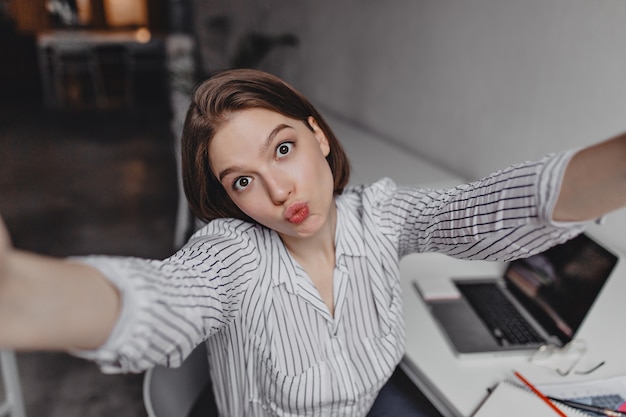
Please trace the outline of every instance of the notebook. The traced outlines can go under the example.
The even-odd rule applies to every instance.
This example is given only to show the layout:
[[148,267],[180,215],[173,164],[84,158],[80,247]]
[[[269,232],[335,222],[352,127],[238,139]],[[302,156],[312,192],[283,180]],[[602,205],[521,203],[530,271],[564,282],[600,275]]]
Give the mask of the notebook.
[[[432,314],[456,353],[460,355],[482,353],[526,351],[548,344],[563,346],[572,340],[618,261],[618,257],[586,234],[582,234],[540,254],[508,263],[502,277],[483,277],[451,279],[458,292],[458,297],[441,299],[424,298]],[[417,290],[422,292],[416,283]]]
[[[504,416],[511,417],[558,417],[558,413],[536,395],[530,391],[509,381],[503,381],[496,386],[472,417],[500,417]],[[569,417],[589,417],[589,414],[561,404],[554,403],[563,413]]]

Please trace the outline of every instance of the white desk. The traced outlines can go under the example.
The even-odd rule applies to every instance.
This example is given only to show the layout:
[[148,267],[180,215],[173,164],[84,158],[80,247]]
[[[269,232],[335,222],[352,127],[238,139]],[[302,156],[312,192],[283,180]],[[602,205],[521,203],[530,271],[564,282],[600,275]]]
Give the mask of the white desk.
[[[453,276],[457,277],[481,274],[499,274],[503,268],[501,264],[473,261],[462,261],[435,254],[422,254],[406,257],[401,264],[405,319],[407,327],[406,353],[402,366],[412,379],[444,416],[470,416],[487,395],[487,388],[492,387],[500,380],[511,377],[513,368],[535,383],[562,382],[622,375],[626,374],[626,362],[624,355],[624,344],[626,340],[621,323],[626,314],[626,306],[623,300],[626,289],[626,263],[620,261],[579,331],[578,337],[587,341],[587,352],[579,364],[580,370],[605,359],[606,364],[588,376],[569,375],[563,378],[555,372],[529,362],[529,357],[515,356],[503,354],[458,358],[447,342],[412,283],[417,274],[446,277]],[[593,226],[588,233],[594,237]]]
[[[404,311],[406,326],[406,354],[401,366],[445,417],[470,417],[487,395],[487,390],[503,379],[511,377],[514,368],[536,383],[562,382],[626,375],[626,361],[623,347],[626,343],[626,335],[620,335],[622,317],[626,317],[626,305],[621,294],[626,294],[626,263],[619,263],[578,333],[579,337],[586,340],[588,351],[578,364],[581,370],[605,360],[606,364],[587,377],[574,375],[562,377],[555,372],[530,363],[529,356],[493,355],[460,359],[454,353],[413,285],[415,276],[459,277],[485,274],[500,275],[505,266],[501,264],[476,261],[462,261],[437,254],[420,254],[407,257],[401,263]],[[325,118],[344,146],[353,166],[352,183],[368,183],[387,175],[400,184],[414,184],[434,187],[459,185],[464,182],[462,178],[418,156],[397,147],[378,136],[346,121],[330,112],[323,112]],[[617,253],[616,247],[624,248],[623,238],[615,231],[623,229],[626,211],[606,216],[618,220],[604,226],[592,226],[587,232],[597,240]],[[607,239],[614,243],[608,244]]]
[[[414,278],[419,275],[446,278],[489,274],[500,275],[504,268],[503,264],[475,261],[463,261],[436,254],[419,254],[407,257],[401,263],[404,311],[406,326],[406,355],[401,365],[405,371],[445,417],[470,417],[487,395],[487,390],[503,379],[512,377],[512,369],[517,370],[535,383],[579,381],[588,378],[598,378],[626,375],[626,362],[623,348],[626,344],[626,335],[621,335],[621,318],[626,316],[626,305],[621,294],[626,294],[626,262],[619,263],[577,334],[587,342],[587,352],[578,365],[583,370],[604,360],[606,364],[587,377],[574,375],[562,377],[555,372],[530,363],[529,356],[493,355],[460,359],[454,353],[413,285]],[[414,184],[434,187],[459,185],[464,182],[462,178],[416,155],[398,148],[385,140],[334,115],[324,113],[325,118],[344,146],[353,166],[352,183],[368,183],[387,175],[400,184]],[[587,232],[597,240],[617,253],[615,241],[623,248],[623,240],[615,230],[622,230],[620,221],[604,226],[592,226]],[[608,236],[614,243],[609,246],[603,236]],[[626,212],[616,215],[626,217]]]
[[403,149],[368,131],[358,127],[329,112],[324,111],[321,113],[341,143],[350,161],[352,169],[350,184],[368,184],[387,176],[400,185],[420,185],[432,187],[447,187],[459,185],[465,182],[460,177],[438,166],[434,163],[408,150]]

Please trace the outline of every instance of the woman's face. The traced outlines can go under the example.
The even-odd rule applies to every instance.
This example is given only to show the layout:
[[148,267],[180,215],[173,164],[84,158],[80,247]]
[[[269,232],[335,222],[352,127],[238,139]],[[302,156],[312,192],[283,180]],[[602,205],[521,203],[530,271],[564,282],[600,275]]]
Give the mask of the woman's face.
[[294,237],[309,237],[319,231],[334,214],[335,208],[333,194],[334,184],[331,170],[325,158],[331,151],[326,136],[311,116],[308,121],[313,131],[302,122],[265,109],[255,108],[232,113],[227,121],[218,129],[209,146],[209,158],[214,173],[234,203],[250,218],[282,235]]

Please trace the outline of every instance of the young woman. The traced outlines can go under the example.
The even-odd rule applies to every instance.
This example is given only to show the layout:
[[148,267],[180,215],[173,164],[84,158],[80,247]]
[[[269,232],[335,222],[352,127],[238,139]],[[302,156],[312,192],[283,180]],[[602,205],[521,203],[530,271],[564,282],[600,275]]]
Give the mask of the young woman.
[[[175,254],[163,261],[95,256],[61,261],[13,249],[4,227],[0,228],[0,346],[19,349],[64,349],[97,362],[105,372],[139,372],[158,364],[177,366],[199,343],[207,343],[211,374],[221,416],[309,415],[346,416],[384,415],[389,390],[385,386],[404,353],[404,333],[398,267],[399,258],[411,252],[437,251],[461,258],[505,261],[537,253],[579,234],[587,221],[626,205],[626,134],[578,151],[568,151],[505,169],[476,182],[442,190],[398,187],[387,178],[370,185],[347,187],[350,166],[339,142],[314,106],[290,86],[274,76],[251,69],[221,72],[199,86],[192,98],[183,133],[183,181],[190,205],[196,216],[208,222]],[[396,415],[421,415],[417,409],[396,411]]]

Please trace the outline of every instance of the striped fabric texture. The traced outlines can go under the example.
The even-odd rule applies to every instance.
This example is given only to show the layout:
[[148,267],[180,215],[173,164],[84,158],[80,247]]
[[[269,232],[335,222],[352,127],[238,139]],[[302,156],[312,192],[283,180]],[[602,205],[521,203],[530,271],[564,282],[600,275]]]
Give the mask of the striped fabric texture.
[[497,172],[476,182],[449,189],[430,189],[399,187],[387,178],[366,186],[351,187],[337,197],[336,266],[334,273],[335,312],[332,316],[305,272],[291,256],[274,230],[232,219],[215,220],[194,234],[185,247],[166,260],[149,260],[95,256],[78,259],[99,269],[122,292],[123,306],[119,321],[106,344],[96,351],[74,353],[97,362],[104,372],[140,372],[157,364],[177,367],[198,343],[207,343],[211,375],[221,416],[365,416],[381,388],[400,361],[404,351],[404,327],[399,280],[399,259],[408,253],[437,251],[461,258],[506,261],[540,252],[581,232],[585,224],[556,224],[550,218],[565,167],[573,152],[565,152]]

